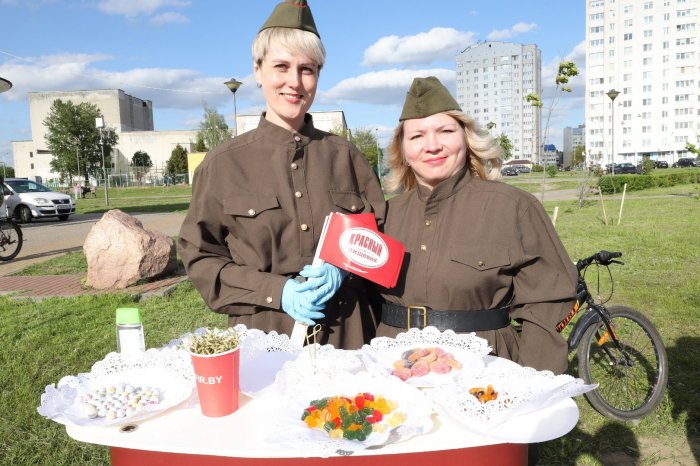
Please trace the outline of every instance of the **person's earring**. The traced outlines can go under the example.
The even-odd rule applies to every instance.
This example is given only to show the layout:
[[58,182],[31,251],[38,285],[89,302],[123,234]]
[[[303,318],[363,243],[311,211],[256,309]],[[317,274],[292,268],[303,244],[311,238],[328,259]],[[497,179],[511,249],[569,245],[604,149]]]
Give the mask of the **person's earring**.
[[260,88],[262,87],[261,83],[256,83],[256,85],[259,89]]

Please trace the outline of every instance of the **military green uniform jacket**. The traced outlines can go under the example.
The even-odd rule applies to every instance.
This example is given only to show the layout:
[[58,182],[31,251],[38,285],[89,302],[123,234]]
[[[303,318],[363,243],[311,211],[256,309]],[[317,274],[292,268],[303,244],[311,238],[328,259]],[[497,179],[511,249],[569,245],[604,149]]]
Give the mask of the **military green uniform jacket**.
[[[288,279],[298,274],[304,265],[312,263],[326,215],[332,212],[353,213],[374,213],[380,226],[385,216],[385,201],[377,178],[361,152],[345,139],[316,129],[309,114],[301,131],[293,133],[267,121],[263,115],[258,128],[225,142],[208,153],[194,174],[192,202],[180,232],[179,251],[190,279],[213,311],[229,314],[229,325],[243,323],[249,328],[290,334],[295,321],[281,310],[281,290]],[[323,333],[317,341],[340,348],[356,349],[375,334],[376,321],[367,303],[367,282],[351,275],[326,306]]]
[[[385,232],[403,243],[407,252],[397,287],[381,291],[386,300],[403,305],[424,305],[443,310],[477,310],[497,308],[512,296],[511,318],[522,322],[522,333],[518,334],[513,327],[476,333],[488,340],[497,355],[537,369],[548,369],[560,374],[567,368],[567,344],[555,330],[555,325],[566,316],[575,302],[576,270],[541,204],[530,194],[501,182],[487,181],[472,177],[467,170],[463,170],[431,190],[421,186],[389,200]],[[403,330],[381,323],[377,335],[393,337]]]

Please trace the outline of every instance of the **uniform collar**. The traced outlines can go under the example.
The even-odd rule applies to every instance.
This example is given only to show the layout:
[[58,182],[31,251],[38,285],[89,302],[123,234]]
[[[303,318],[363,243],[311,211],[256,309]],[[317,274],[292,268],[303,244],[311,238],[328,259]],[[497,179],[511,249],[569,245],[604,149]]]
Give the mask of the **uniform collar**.
[[265,138],[271,139],[279,143],[285,144],[294,141],[301,145],[305,145],[309,143],[316,131],[313,123],[313,119],[310,114],[306,114],[304,118],[304,126],[298,131],[290,131],[266,120],[265,116],[267,112],[263,112],[259,123],[258,128],[265,133]]
[[431,190],[424,186],[419,184],[416,185],[419,198],[424,202],[429,200],[434,201],[439,201],[447,198],[455,194],[470,182],[472,178],[472,176],[467,166],[465,166],[451,177],[441,182]]

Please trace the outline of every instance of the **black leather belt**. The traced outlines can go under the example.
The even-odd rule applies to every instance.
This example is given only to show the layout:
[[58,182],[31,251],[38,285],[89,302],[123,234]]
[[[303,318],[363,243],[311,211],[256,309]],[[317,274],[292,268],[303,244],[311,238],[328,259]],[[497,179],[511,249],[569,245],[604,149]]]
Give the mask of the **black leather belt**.
[[497,308],[485,310],[454,311],[436,310],[426,306],[405,306],[384,302],[382,306],[382,313],[381,322],[393,327],[408,329],[415,327],[420,329],[429,326],[433,326],[442,331],[450,329],[456,332],[471,332],[500,329],[510,325],[510,304]]

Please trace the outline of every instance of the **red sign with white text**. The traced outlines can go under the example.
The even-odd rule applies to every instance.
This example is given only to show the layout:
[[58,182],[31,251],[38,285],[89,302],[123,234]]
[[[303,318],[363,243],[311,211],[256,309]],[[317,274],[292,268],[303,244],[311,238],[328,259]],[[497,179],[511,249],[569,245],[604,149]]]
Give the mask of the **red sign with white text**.
[[398,241],[379,232],[376,226],[376,222],[371,214],[347,214],[333,213],[327,217],[327,223],[321,239],[319,258],[332,264],[387,288],[395,287],[405,252],[403,245]]

